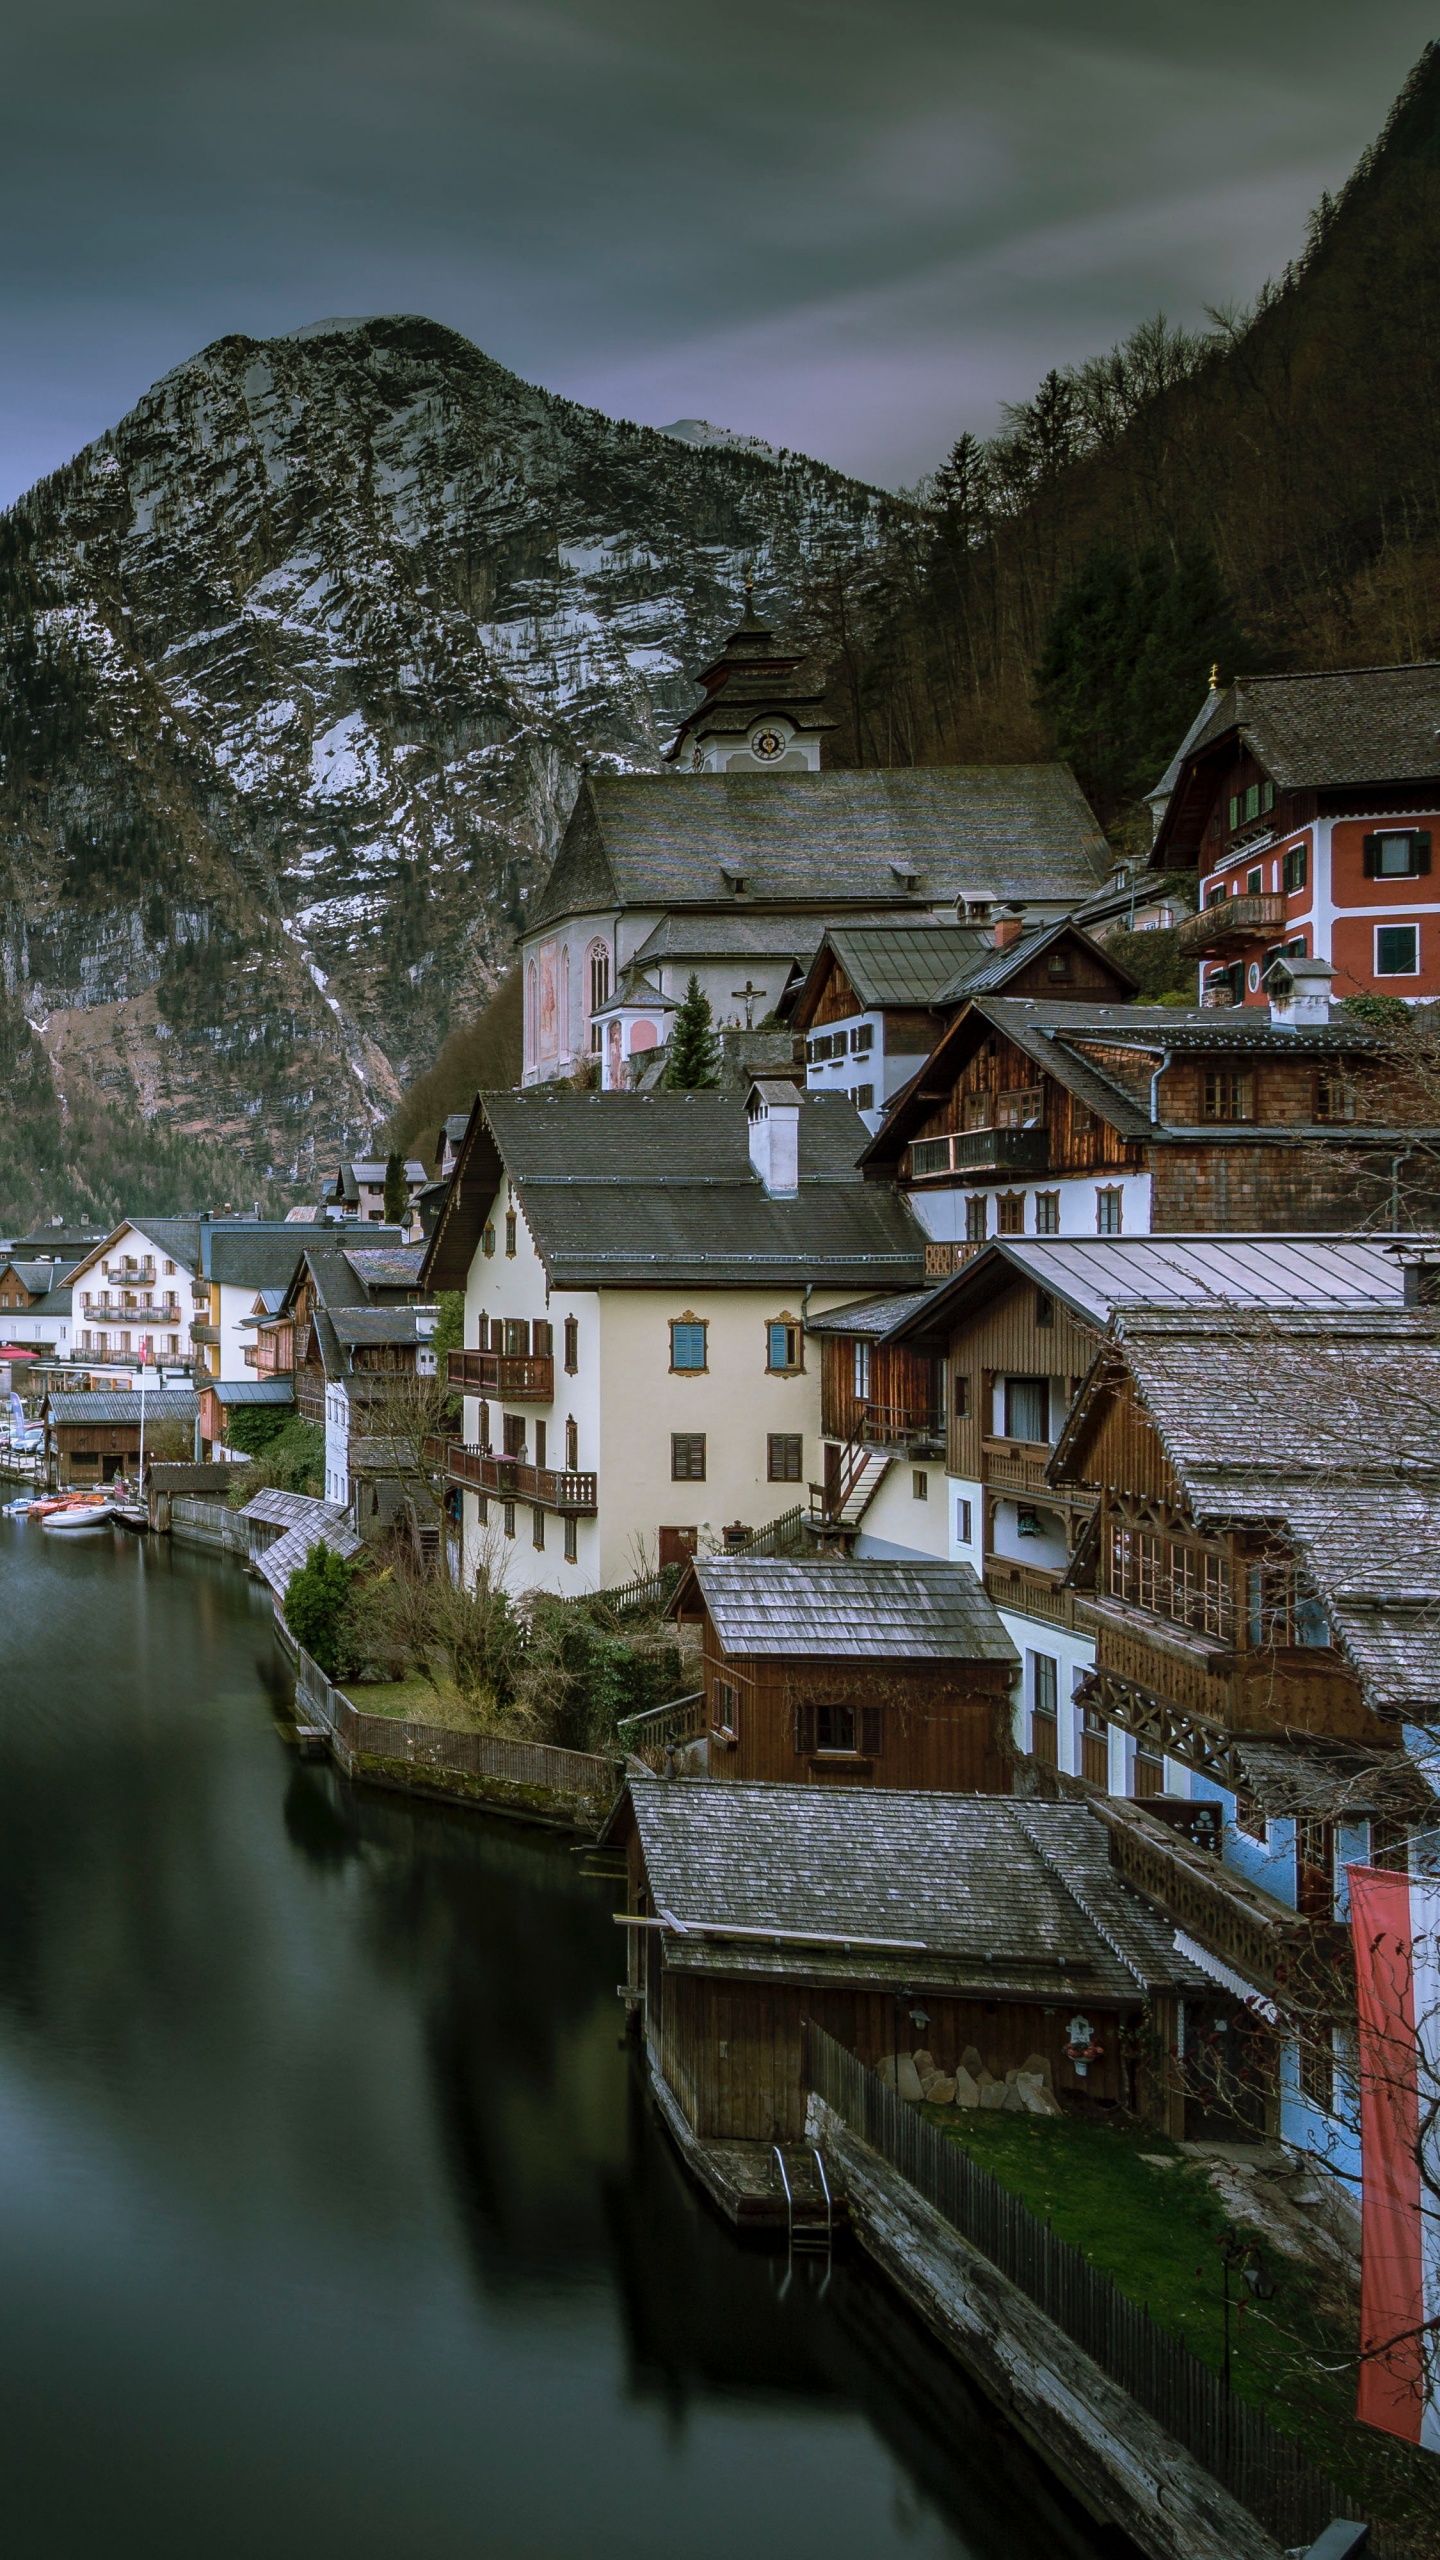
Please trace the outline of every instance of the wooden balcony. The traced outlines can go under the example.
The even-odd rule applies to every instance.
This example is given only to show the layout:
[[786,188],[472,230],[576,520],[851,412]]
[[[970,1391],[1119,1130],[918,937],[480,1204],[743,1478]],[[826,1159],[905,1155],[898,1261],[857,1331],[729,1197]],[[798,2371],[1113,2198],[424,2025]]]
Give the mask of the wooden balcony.
[[220,1341],[220,1328],[207,1322],[192,1321],[189,1327],[189,1337],[191,1342],[196,1345],[217,1346]]
[[925,1246],[925,1270],[927,1279],[950,1277],[961,1269],[985,1248],[978,1242],[932,1242]]
[[991,1555],[985,1559],[984,1580],[986,1591],[996,1605],[1065,1628],[1074,1626],[1074,1595],[1064,1587],[1061,1573],[1048,1573],[1039,1568],[1018,1566]]
[[489,1350],[452,1350],[448,1356],[448,1382],[452,1389],[505,1402],[549,1404],[554,1400],[554,1355],[512,1355]]
[[1184,956],[1212,955],[1246,948],[1264,936],[1283,929],[1286,922],[1286,900],[1282,894],[1263,893],[1228,897],[1184,920],[1178,928],[1178,948]]
[[1087,1515],[1094,1509],[1098,1496],[1093,1489],[1065,1486],[1055,1487],[1047,1482],[1045,1470],[1053,1451],[1048,1446],[995,1438],[983,1438],[983,1479],[991,1494],[1029,1498],[1060,1512],[1075,1511]]
[[1049,1162],[1049,1135],[1043,1124],[1027,1127],[995,1127],[966,1130],[946,1136],[913,1141],[910,1150],[911,1180],[945,1179],[957,1174],[969,1177],[991,1174],[1005,1175],[1043,1173]]
[[445,1472],[448,1481],[487,1496],[516,1501],[561,1514],[590,1516],[598,1510],[598,1482],[596,1472],[540,1468],[520,1459],[458,1443],[446,1443]]
[[860,1408],[853,1437],[867,1447],[907,1456],[944,1456],[946,1437],[944,1424],[932,1409],[868,1401]]

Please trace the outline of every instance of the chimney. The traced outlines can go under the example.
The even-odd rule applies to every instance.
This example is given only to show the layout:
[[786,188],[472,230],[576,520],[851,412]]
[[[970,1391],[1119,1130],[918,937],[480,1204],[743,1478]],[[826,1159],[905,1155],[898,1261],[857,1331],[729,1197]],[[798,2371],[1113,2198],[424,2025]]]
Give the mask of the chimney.
[[796,1086],[776,1079],[753,1085],[746,1101],[750,1159],[769,1196],[794,1198],[798,1192],[798,1141],[800,1104]]
[[1269,996],[1271,1023],[1277,1027],[1294,1028],[1328,1024],[1331,1017],[1332,964],[1326,959],[1282,955],[1270,964],[1263,982]]
[[993,929],[993,946],[997,951],[1009,948],[1019,939],[1025,930],[1023,916],[1018,907],[1010,906],[1003,909],[995,921]]

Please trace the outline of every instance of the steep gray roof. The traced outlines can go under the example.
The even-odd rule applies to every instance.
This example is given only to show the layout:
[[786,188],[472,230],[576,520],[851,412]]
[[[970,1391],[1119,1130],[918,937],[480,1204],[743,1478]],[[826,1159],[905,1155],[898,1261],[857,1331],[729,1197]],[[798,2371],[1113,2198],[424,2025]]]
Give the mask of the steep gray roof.
[[647,970],[659,964],[735,956],[738,961],[774,959],[797,964],[809,958],[819,943],[826,924],[824,916],[790,912],[753,914],[741,905],[730,911],[718,913],[686,910],[664,916],[638,948],[634,958]]
[[255,1568],[282,1602],[293,1574],[304,1564],[314,1546],[323,1542],[331,1552],[349,1559],[361,1551],[362,1543],[342,1514],[324,1506],[328,1514],[325,1523],[292,1527],[255,1558]]
[[139,1423],[143,1409],[147,1429],[158,1422],[174,1420],[193,1421],[198,1413],[198,1398],[191,1390],[158,1389],[141,1397],[139,1391],[101,1390],[48,1395],[43,1408],[52,1426]]
[[202,1273],[220,1284],[246,1286],[256,1291],[286,1288],[307,1243],[333,1238],[335,1230],[318,1221],[311,1225],[279,1223],[225,1226],[215,1221],[201,1231]]
[[842,924],[831,928],[825,939],[863,1006],[926,1006],[934,1002],[959,970],[978,964],[991,947],[988,933],[978,928],[893,920],[883,924]]
[[[423,1244],[401,1246],[363,1247],[345,1246],[343,1255],[366,1290],[417,1287],[424,1254]],[[467,1124],[468,1116],[460,1121],[460,1136]]]
[[925,1235],[905,1202],[883,1185],[863,1182],[854,1166],[866,1130],[846,1098],[791,1089],[799,1110],[800,1186],[794,1198],[770,1197],[751,1163],[743,1098],[726,1092],[582,1093],[553,1086],[485,1097],[427,1257],[426,1286],[460,1286],[503,1164],[515,1186],[527,1226],[555,1287],[634,1285],[873,1287],[878,1282],[917,1284],[924,1276]]
[[[1420,780],[1440,774],[1440,661],[1309,674],[1245,677],[1213,697],[1186,744],[1194,756],[1235,728],[1269,775],[1281,788],[1334,787],[1384,781]],[[1165,778],[1173,788],[1175,766]]]
[[310,1528],[312,1538],[327,1533],[327,1529],[344,1522],[345,1514],[340,1510],[315,1498],[279,1488],[266,1488],[244,1505],[241,1516],[271,1526]]
[[337,1340],[347,1346],[414,1344],[417,1340],[417,1310],[414,1306],[368,1307],[361,1308],[330,1308],[328,1312]]
[[529,931],[574,912],[616,906],[727,905],[726,872],[746,878],[748,904],[904,906],[901,876],[916,876],[925,903],[950,901],[963,892],[1003,898],[1085,898],[1102,882],[1111,861],[1104,838],[1068,766],[1040,765],[890,768],[798,774],[586,777]]
[[[1208,1981],[1174,1947],[1174,1929],[1112,1867],[1107,1830],[1084,1806],[885,1789],[850,1790],[807,1785],[644,1781],[636,1775],[628,1787],[654,1905],[663,1921],[666,1961],[681,1970],[784,1980],[906,1986],[917,1991],[982,1990],[1044,2001],[1139,2003],[1152,1989],[1202,1989]],[[725,1928],[816,1935],[813,1945],[724,1936]],[[845,1937],[882,1942],[870,1947],[824,1943]]]
[[971,963],[962,964],[936,994],[936,1004],[956,1004],[968,998],[1002,990],[1015,976],[1063,938],[1073,938],[1085,945],[1127,984],[1136,984],[1132,974],[1099,943],[1092,942],[1072,919],[1060,918],[1026,930],[1000,949],[991,945]]
[[[1440,1713],[1440,1311],[1361,1307],[1261,1312],[1214,1306],[1185,1316],[1146,1311],[1119,1318],[1117,1343],[1192,1509],[1200,1520],[1273,1526],[1291,1539],[1373,1712],[1427,1721]],[[1115,1352],[1100,1354],[1049,1465],[1057,1481],[1085,1480],[1088,1439]]]
[[921,1315],[939,1301],[942,1283],[935,1283],[927,1287],[869,1298],[809,1319],[806,1328],[809,1334],[882,1339],[910,1318]]
[[693,1566],[694,1573],[726,1655],[1013,1662],[1019,1659],[994,1607],[969,1564],[877,1559],[843,1561],[748,1557],[708,1559]]

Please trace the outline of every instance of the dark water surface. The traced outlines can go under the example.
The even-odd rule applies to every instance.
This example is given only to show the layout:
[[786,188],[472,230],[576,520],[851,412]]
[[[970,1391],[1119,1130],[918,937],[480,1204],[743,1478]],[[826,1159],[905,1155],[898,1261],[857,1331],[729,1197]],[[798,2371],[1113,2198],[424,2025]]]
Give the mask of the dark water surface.
[[734,2239],[697,2199],[656,2131],[622,2038],[614,1883],[547,1835],[362,1789],[284,1752],[269,1712],[276,1670],[267,1596],[232,1566],[107,1531],[70,1543],[0,1520],[0,2531],[12,2560],[447,2560],[464,2553],[506,2560],[782,2560],[1092,2557],[1120,2546],[1082,2523],[857,2260],[840,2258],[822,2301],[814,2272]]

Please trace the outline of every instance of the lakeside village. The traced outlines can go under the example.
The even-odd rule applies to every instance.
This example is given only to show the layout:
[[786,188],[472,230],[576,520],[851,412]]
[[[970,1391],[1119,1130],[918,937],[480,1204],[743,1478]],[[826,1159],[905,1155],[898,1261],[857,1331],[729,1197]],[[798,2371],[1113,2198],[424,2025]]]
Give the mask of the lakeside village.
[[[522,941],[524,1049],[512,1090],[478,1094],[417,1159],[345,1163],[324,1199],[278,1223],[204,1214],[11,1237],[0,1256],[12,1467],[34,1477],[30,1536],[117,1517],[230,1553],[269,1581],[296,1676],[295,1739],[358,1776],[573,1828],[614,1871],[620,1996],[670,2136],[717,2211],[823,2255],[843,2224],[1086,2502],[1164,2560],[1319,2550],[1435,2551],[1440,2522],[1440,1071],[1419,1025],[1440,994],[1440,667],[1277,677],[1213,687],[1155,794],[1151,868],[1122,875],[1066,767],[828,770],[817,676],[748,618],[711,668],[664,776],[588,776]],[[1133,935],[1172,934],[1191,987],[1143,1000]]]

